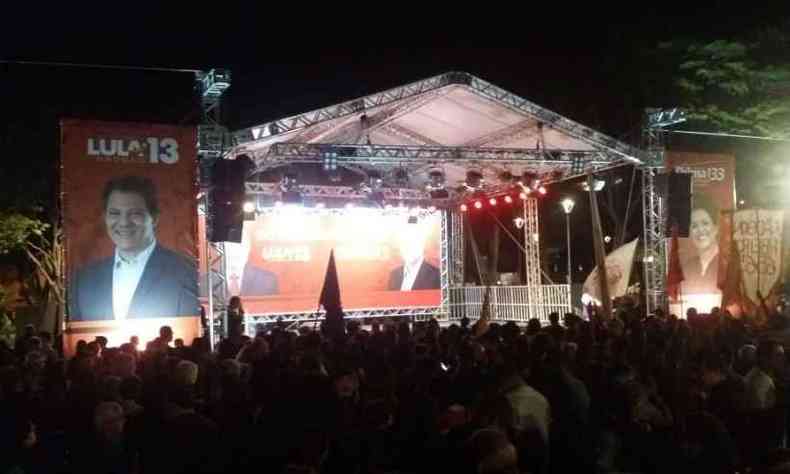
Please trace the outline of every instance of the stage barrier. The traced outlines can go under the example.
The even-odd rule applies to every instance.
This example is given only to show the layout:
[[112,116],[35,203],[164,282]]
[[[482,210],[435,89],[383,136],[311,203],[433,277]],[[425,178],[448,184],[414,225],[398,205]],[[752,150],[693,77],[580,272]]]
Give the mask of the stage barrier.
[[[570,301],[570,285],[540,285],[540,291],[535,301],[530,301],[529,286],[499,286],[491,287],[490,301],[491,319],[495,321],[514,321],[518,323],[526,323],[532,318],[538,318],[542,325],[549,324],[548,315],[553,312],[557,312],[561,315],[568,312],[572,312]],[[450,320],[459,320],[464,317],[474,320],[479,318],[486,288],[481,286],[449,287],[449,312],[448,316]]]

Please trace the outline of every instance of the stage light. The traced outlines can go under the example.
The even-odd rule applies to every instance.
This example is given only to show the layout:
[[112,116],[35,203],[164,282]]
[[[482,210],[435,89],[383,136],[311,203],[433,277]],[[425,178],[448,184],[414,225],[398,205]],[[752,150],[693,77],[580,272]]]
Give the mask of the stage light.
[[612,237],[608,235],[605,235],[603,241],[608,244],[609,243],[612,241]]
[[431,190],[429,193],[432,199],[445,199],[449,198],[449,192],[445,189],[440,189],[436,190]]
[[428,173],[429,182],[427,186],[428,190],[435,190],[444,188],[445,182],[445,178],[444,173],[440,170],[433,170]]
[[345,206],[346,209],[353,209],[355,207],[354,203],[348,202]]
[[387,210],[392,210],[393,208],[392,204],[387,204],[383,207]]
[[316,208],[321,209],[325,208],[325,204],[322,202],[317,202],[315,205]]
[[407,170],[403,169],[404,168],[400,168],[394,171],[394,180],[398,188],[399,187],[409,187],[409,176]]
[[490,205],[492,206],[496,206],[497,202],[497,201],[495,198],[491,198],[489,201]]
[[566,214],[570,214],[572,211],[575,205],[575,201],[573,199],[569,198],[564,198],[560,203],[565,213]]
[[509,184],[512,183],[515,178],[515,176],[509,171],[504,171],[498,175],[501,182],[505,184]]
[[534,190],[540,185],[540,182],[538,174],[530,171],[526,171],[522,174],[522,178],[519,182],[522,186],[530,188]]
[[283,206],[283,202],[279,200],[277,200],[277,202],[276,200],[274,204],[275,206],[276,207],[281,207]]
[[483,174],[479,171],[473,170],[469,170],[466,175],[465,186],[471,190],[474,190],[482,187],[484,181]]
[[247,213],[251,213],[255,212],[255,205],[252,201],[248,201],[243,204],[243,212]]
[[542,195],[545,195],[547,193],[547,189],[543,186],[540,186],[538,189],[538,193]]
[[483,206],[482,202],[480,201],[475,201],[474,206],[477,209],[481,209]]
[[523,228],[525,221],[523,218],[519,217],[518,217],[514,219],[513,222],[516,228],[519,229]]
[[467,212],[468,210],[468,208],[466,204],[461,204],[460,207],[460,211],[463,212]]
[[528,196],[528,193],[526,192],[522,192],[519,194],[519,198],[522,200],[527,200]]
[[510,204],[514,201],[513,200],[511,196],[505,196],[504,199],[505,203]]
[[437,210],[436,206],[429,206],[428,209],[428,211],[432,213],[436,211]]
[[[606,182],[603,180],[594,179],[593,182],[593,190],[597,192],[597,191],[601,191],[605,186]],[[587,181],[583,181],[585,182],[582,182],[581,186],[583,190],[589,192],[590,190]]]
[[334,183],[338,183],[342,182],[343,178],[341,171],[341,170],[337,169],[333,169],[328,171],[328,178],[330,182]]

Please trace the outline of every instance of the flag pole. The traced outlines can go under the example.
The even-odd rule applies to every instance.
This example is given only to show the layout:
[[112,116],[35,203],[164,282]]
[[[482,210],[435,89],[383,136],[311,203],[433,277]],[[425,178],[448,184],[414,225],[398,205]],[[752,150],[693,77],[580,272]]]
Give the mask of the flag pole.
[[591,172],[587,173],[587,181],[592,217],[593,242],[595,253],[596,266],[598,270],[599,292],[604,315],[607,320],[611,318],[612,314],[612,305],[608,285],[608,277],[605,264],[605,250],[603,244],[603,239],[600,218],[597,201],[597,197],[595,193],[593,176]]

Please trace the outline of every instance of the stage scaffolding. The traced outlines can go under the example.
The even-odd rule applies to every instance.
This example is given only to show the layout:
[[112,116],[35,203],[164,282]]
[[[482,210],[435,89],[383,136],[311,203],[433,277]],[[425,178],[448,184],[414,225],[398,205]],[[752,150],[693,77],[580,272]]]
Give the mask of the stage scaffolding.
[[[218,125],[219,98],[230,83],[230,76],[224,71],[212,71],[198,76],[198,87],[203,93],[206,116],[199,134],[201,162],[247,154],[255,163],[254,174],[290,164],[321,163],[330,158],[340,167],[362,173],[376,168],[387,181],[400,169],[423,173],[429,169],[454,166],[464,169],[502,170],[512,166],[539,171],[543,182],[549,184],[628,164],[637,165],[643,172],[643,202],[645,255],[654,257],[645,267],[646,290],[651,311],[662,304],[664,269],[659,263],[663,257],[660,251],[661,202],[653,179],[663,163],[661,153],[655,160],[645,160],[648,154],[548,110],[469,74],[452,72],[333,106],[251,127],[231,133]],[[412,141],[414,136],[387,124],[391,119],[416,110],[458,88],[495,103],[504,110],[537,121],[540,135],[536,147],[489,146],[479,145],[441,146],[426,140],[420,145],[371,143],[369,132],[381,126]],[[464,280],[465,242],[463,219],[457,208],[462,196],[451,195],[449,199],[431,199],[423,188],[388,186],[380,190],[387,201],[435,207],[441,214],[440,270],[441,300],[436,307],[366,308],[345,311],[348,319],[403,317],[418,320],[434,318],[444,321],[478,317],[485,287],[468,285]],[[545,322],[549,312],[570,312],[570,286],[541,280],[536,200],[529,199],[524,208],[526,253],[525,257],[526,285],[492,287],[493,320],[525,322],[532,317]],[[212,260],[207,278],[213,301],[209,308],[209,321],[224,313],[224,265]],[[366,199],[358,188],[346,186],[299,185],[304,198]],[[323,318],[323,312],[313,312],[248,315],[246,323],[249,332],[258,324],[279,321],[294,323],[317,321]],[[280,192],[279,184],[251,179],[246,184],[247,194],[274,197]],[[576,147],[548,147],[542,142],[544,130],[565,135]],[[493,134],[486,143],[501,143],[511,137],[525,132],[526,128],[514,125]],[[489,195],[503,191],[508,184],[490,186],[485,190]],[[223,254],[221,245],[212,245],[213,253],[221,258]]]

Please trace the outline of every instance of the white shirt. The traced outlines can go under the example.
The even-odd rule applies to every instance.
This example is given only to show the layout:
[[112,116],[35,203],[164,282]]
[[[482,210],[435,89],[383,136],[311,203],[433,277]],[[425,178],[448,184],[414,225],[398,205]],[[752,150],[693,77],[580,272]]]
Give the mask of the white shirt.
[[776,405],[776,389],[775,384],[772,378],[758,367],[755,367],[749,371],[745,377],[746,391],[746,404],[748,409],[758,410],[772,408]]
[[415,262],[411,262],[407,264],[404,264],[404,271],[402,283],[401,287],[401,291],[411,291],[415,281],[423,262],[424,258],[421,258]]
[[117,320],[127,319],[129,308],[147,263],[156,245],[155,239],[149,246],[133,258],[128,258],[122,257],[116,248],[113,272],[113,308],[114,318]]

